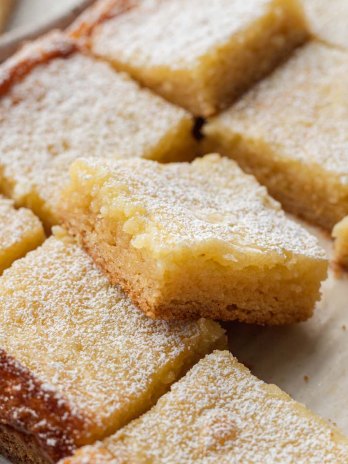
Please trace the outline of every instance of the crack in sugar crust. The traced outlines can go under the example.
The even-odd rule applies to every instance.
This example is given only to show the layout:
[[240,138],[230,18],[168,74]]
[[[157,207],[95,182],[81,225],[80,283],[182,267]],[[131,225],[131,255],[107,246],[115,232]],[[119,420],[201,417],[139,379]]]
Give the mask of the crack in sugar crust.
[[120,212],[132,219],[124,224],[124,229],[133,235],[132,244],[137,248],[148,247],[155,253],[172,253],[176,250],[195,247],[203,252],[209,252],[208,245],[221,246],[227,260],[247,252],[261,257],[260,252],[273,251],[281,261],[290,253],[298,254],[321,259],[326,258],[323,250],[319,247],[317,239],[300,226],[286,218],[278,203],[270,198],[265,188],[260,186],[253,177],[247,175],[231,160],[215,155],[210,155],[190,163],[175,163],[164,165],[144,160],[136,160],[101,162],[97,160],[79,160],[72,167],[72,178],[81,183],[80,187],[92,196],[91,209],[99,212],[102,216],[119,218]]
[[28,435],[32,435],[40,445],[45,455],[55,462],[61,458],[72,453],[83,434],[88,434],[88,428],[89,420],[79,411],[72,411],[64,398],[48,385],[43,384],[24,367],[13,358],[7,355],[4,350],[0,349],[0,423],[10,426],[20,432],[24,431]]
[[58,192],[68,177],[68,167],[71,161],[82,155],[102,157],[125,157],[150,156],[169,132],[177,129],[181,123],[191,117],[185,111],[170,104],[146,90],[142,89],[124,74],[114,72],[108,64],[100,62],[80,53],[76,53],[67,59],[57,58],[41,66],[37,66],[19,83],[13,86],[8,94],[0,100],[0,165],[3,170],[3,177],[11,187],[10,195],[19,200],[36,190],[44,198],[50,198]]
[[[160,388],[166,368],[175,369],[174,364],[178,357],[193,356],[194,351],[200,349],[199,344],[213,325],[216,331],[220,330],[217,324],[202,319],[195,322],[175,322],[171,323],[150,320],[130,302],[118,288],[110,285],[107,278],[102,275],[89,258],[76,244],[52,236],[38,249],[30,253],[23,259],[15,262],[9,270],[5,271],[0,281],[0,346],[50,388],[67,399],[73,411],[81,411],[91,419],[97,429],[97,438],[113,431],[122,424],[122,416],[129,413],[140,395],[145,395],[144,402],[150,400],[145,396],[151,387]],[[27,347],[35,347],[35,353]]]
[[164,66],[174,69],[192,67],[198,65],[202,56],[223,45],[230,40],[240,32],[249,27],[255,21],[266,14],[272,8],[273,0],[189,0],[145,0],[137,7],[97,27],[93,37],[93,49],[103,55],[116,54],[119,61],[129,61],[143,68]]
[[40,229],[41,225],[39,220],[30,210],[23,208],[17,209],[19,210],[14,209],[13,201],[5,198],[0,195],[0,255],[14,245],[23,241],[27,236]]
[[[130,462],[171,464],[176,463],[187,464],[242,463],[320,464],[347,463],[348,442],[340,433],[297,403],[273,385],[267,385],[250,374],[248,370],[237,362],[229,352],[215,352],[195,365],[184,378],[172,386],[170,393],[163,396],[152,410],[133,422],[105,441],[104,445],[114,456],[113,464],[125,464]],[[88,462],[88,449],[84,460],[83,453],[76,463]]]
[[275,154],[309,165],[313,163],[328,171],[338,175],[342,184],[348,186],[348,86],[346,77],[348,72],[348,53],[313,42],[297,51],[293,57],[270,77],[259,84],[229,110],[217,117],[215,121],[225,127],[227,131],[249,138],[263,141],[272,148]]

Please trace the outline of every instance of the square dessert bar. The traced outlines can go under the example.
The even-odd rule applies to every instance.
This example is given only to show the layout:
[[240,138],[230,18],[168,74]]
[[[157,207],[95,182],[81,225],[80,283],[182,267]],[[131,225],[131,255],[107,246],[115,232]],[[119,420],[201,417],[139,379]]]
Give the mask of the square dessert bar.
[[[93,53],[109,61],[119,70],[125,71],[146,86],[173,102],[200,116],[208,116],[227,106],[254,82],[262,77],[272,69],[297,46],[305,41],[308,35],[307,26],[300,3],[296,0],[146,0],[135,2],[120,14],[111,15],[103,21],[96,21],[97,25],[90,32],[88,40]],[[79,24],[73,35],[79,35]],[[95,6],[90,12],[94,18]]]
[[170,392],[163,396],[151,410],[103,442],[80,450],[70,459],[65,460],[63,464],[124,464],[128,463],[147,464],[180,464],[207,463],[229,464],[233,463],[302,464],[343,464],[347,462],[348,441],[341,433],[285,394],[278,387],[264,383],[256,378],[227,351],[216,351],[196,364],[187,375],[172,387]]
[[348,52],[331,48],[316,42],[312,42],[296,52],[294,57],[280,68],[270,77],[259,84],[237,103],[224,113],[210,120],[204,131],[206,137],[204,152],[215,150],[236,160],[243,169],[253,174],[286,209],[330,231],[334,225],[348,214],[348,81],[346,77],[348,73]]
[[348,215],[334,227],[332,235],[335,240],[334,247],[335,255],[335,259],[336,263],[340,265],[344,268],[348,270]]
[[318,38],[331,45],[348,48],[348,33],[347,29],[348,19],[348,4],[347,0],[330,0],[330,3],[326,0],[303,0],[304,8],[313,34]]
[[176,379],[185,373],[198,359],[219,346],[226,346],[224,332],[218,324],[204,319],[193,322],[176,322],[152,321],[134,306],[118,287],[111,286],[83,250],[62,232],[57,232],[40,247],[12,265],[0,278],[0,452],[18,463],[52,463],[72,453],[75,448],[106,437],[151,407]]
[[319,298],[319,286],[327,271],[327,260],[316,239],[298,225],[286,218],[278,203],[269,197],[265,188],[260,186],[253,177],[247,175],[231,160],[214,155],[188,163],[175,163],[163,165],[149,160],[122,160],[116,161],[78,160],[71,167],[71,184],[62,195],[62,216],[71,233],[77,235],[86,249],[114,283],[118,282],[147,315],[159,319],[188,318],[201,316],[266,324],[284,324],[306,319],[311,315],[315,301]]
[[29,206],[39,215],[47,226],[57,223],[56,208],[62,186],[68,177],[69,164],[79,156],[114,157],[141,157],[165,161],[186,159],[195,152],[195,142],[192,135],[192,118],[189,114],[139,86],[124,74],[115,72],[108,64],[97,60],[79,50],[75,42],[56,32],[29,45],[0,67],[0,172],[0,188],[19,205]]
[[0,274],[17,259],[22,257],[29,251],[37,247],[44,241],[45,237],[44,231],[40,220],[29,210],[25,208],[15,209],[12,200],[6,199],[0,195]]

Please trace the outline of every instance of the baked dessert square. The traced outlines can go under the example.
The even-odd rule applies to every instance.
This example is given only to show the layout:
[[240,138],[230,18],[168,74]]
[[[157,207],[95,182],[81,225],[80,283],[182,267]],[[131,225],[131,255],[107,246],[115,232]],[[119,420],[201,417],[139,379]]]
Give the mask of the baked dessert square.
[[0,185],[5,193],[16,200],[16,204],[30,207],[39,215],[47,227],[57,223],[56,208],[62,187],[68,177],[70,162],[80,156],[113,157],[141,157],[165,161],[185,159],[195,153],[195,142],[192,135],[192,118],[189,114],[139,86],[124,74],[115,72],[108,64],[97,60],[80,50],[75,42],[59,33],[55,32],[30,44],[0,67],[0,165]]
[[[133,4],[120,13],[108,17],[103,21],[96,21],[96,26],[90,32],[88,41],[94,54],[109,61],[119,70],[128,72],[131,76],[167,99],[187,109],[198,116],[208,116],[227,106],[256,81],[268,73],[296,47],[305,41],[308,35],[307,26],[301,5],[298,0],[158,0],[146,0],[135,2],[126,2]],[[73,35],[79,35],[80,28],[78,24],[77,29]],[[96,8],[92,8],[92,16]]]
[[328,230],[348,214],[348,82],[346,78],[348,71],[348,53],[316,42],[312,42],[296,52],[294,57],[253,89],[236,104],[216,118],[212,118],[204,130],[206,137],[203,151],[208,153],[213,149],[236,160],[244,170],[253,174],[267,187],[271,195],[281,202],[284,208]]
[[150,317],[162,319],[192,318],[201,316],[263,324],[283,324],[307,319],[312,313],[315,302],[319,297],[319,286],[327,271],[327,260],[316,239],[300,226],[286,218],[278,203],[271,199],[264,188],[251,176],[244,174],[234,161],[211,154],[188,163],[173,163],[164,165],[148,160],[78,160],[71,166],[71,181],[62,198],[62,217],[71,233],[77,236],[88,252],[114,283],[119,283],[141,309]]
[[318,38],[329,44],[340,47],[348,48],[348,34],[347,30],[348,14],[348,4],[346,0],[331,0],[329,3],[325,0],[303,0],[304,7],[312,33]]
[[40,220],[29,210],[25,208],[14,209],[13,201],[6,198],[0,195],[0,274],[16,260],[24,256],[29,251],[39,246],[44,241],[45,237],[44,231]]
[[102,443],[79,450],[73,458],[65,460],[63,464],[124,464],[128,463],[147,464],[235,463],[265,463],[269,464],[284,463],[329,464],[333,463],[342,464],[346,463],[348,450],[348,440],[337,430],[312,413],[301,404],[296,402],[274,385],[266,384],[256,378],[227,351],[216,351],[196,364],[185,377],[171,387],[171,391],[162,397],[151,410]]
[[334,244],[334,258],[336,263],[340,265],[344,268],[348,270],[348,216],[334,226],[332,234],[335,241]]
[[176,322],[152,321],[134,306],[118,287],[111,286],[106,278],[95,266],[85,252],[62,231],[58,231],[40,247],[12,265],[0,278],[0,453],[8,456],[18,463],[39,462],[52,463],[72,453],[75,448],[106,437],[151,407],[170,385],[204,355],[219,346],[226,344],[224,332],[218,324],[204,319],[193,322]]

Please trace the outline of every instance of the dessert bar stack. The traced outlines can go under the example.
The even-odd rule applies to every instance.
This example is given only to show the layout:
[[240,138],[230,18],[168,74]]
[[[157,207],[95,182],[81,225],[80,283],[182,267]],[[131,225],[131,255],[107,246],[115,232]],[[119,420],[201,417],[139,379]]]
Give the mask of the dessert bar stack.
[[0,443],[1,451],[18,462],[53,462],[73,452],[75,448],[106,437],[146,410],[182,375],[201,357],[216,348],[226,348],[225,334],[218,323],[204,319],[188,322],[175,322],[153,321],[138,310],[117,286],[112,286],[82,249],[59,228],[43,245],[16,262],[1,278],[0,289],[1,310],[0,315]]
[[337,254],[342,264],[348,255],[345,154],[345,51],[311,35],[300,0],[99,0],[66,31],[55,31],[27,45],[0,67],[0,193],[0,300],[0,451],[15,463],[146,464],[257,462],[346,463],[348,440],[341,433],[275,387],[259,381],[227,351],[226,333],[216,320],[233,320],[266,325],[290,324],[311,318],[329,263],[316,238],[286,215],[277,200],[287,209],[331,230],[335,226]]
[[144,157],[161,161],[182,160],[195,152],[195,141],[192,136],[193,117],[183,109],[174,106],[144,89],[123,73],[117,73],[108,65],[93,58],[72,40],[59,32],[55,32],[27,46],[0,68],[0,179],[3,192],[14,199],[17,205],[29,207],[39,215],[47,229],[59,222],[57,215],[57,204],[60,200],[60,191],[68,179],[69,164],[81,155],[108,158]]

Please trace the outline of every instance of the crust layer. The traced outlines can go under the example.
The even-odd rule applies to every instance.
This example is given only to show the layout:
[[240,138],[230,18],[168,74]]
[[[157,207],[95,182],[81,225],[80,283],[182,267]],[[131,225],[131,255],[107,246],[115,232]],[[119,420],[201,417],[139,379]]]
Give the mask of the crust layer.
[[69,56],[73,53],[78,50],[77,44],[71,39],[58,31],[52,31],[40,39],[25,45],[18,53],[14,54],[12,58],[8,59],[0,68],[0,96],[6,93],[12,85],[24,78],[34,68],[39,65],[47,62],[52,59],[59,57],[64,58]]
[[[73,412],[66,400],[56,393],[50,385],[45,385],[12,357],[7,355],[4,350],[0,349],[0,425],[4,426],[1,431],[0,440],[0,449],[11,458],[20,461],[20,457],[24,453],[23,449],[29,444],[27,451],[29,456],[35,443],[37,449],[41,450],[42,459],[47,459],[41,462],[55,462],[63,457],[71,454],[76,447],[82,432],[86,430],[88,419],[78,412]],[[11,429],[20,435],[13,434]]]
[[67,30],[70,37],[82,40],[88,40],[88,38],[96,27],[100,24],[126,11],[135,6],[139,3],[139,0],[99,0],[83,12],[72,24]]
[[[302,322],[311,317],[313,311],[312,307],[304,308],[297,308],[291,312],[283,310],[276,313],[270,308],[268,312],[264,311],[247,310],[236,305],[226,305],[217,303],[205,305],[202,301],[195,301],[181,302],[177,300],[164,303],[153,302],[151,292],[147,291],[148,282],[140,281],[144,284],[137,287],[130,281],[125,276],[122,272],[118,272],[117,266],[110,268],[110,261],[105,258],[108,254],[108,246],[103,244],[102,236],[97,235],[98,246],[94,243],[90,241],[93,234],[92,229],[88,230],[87,227],[81,232],[81,228],[76,226],[76,222],[65,220],[65,225],[71,232],[74,236],[79,238],[81,245],[91,257],[104,274],[106,274],[112,284],[121,286],[125,292],[131,299],[146,315],[152,319],[173,320],[189,320],[201,317],[211,318],[215,320],[237,320],[242,322],[263,325],[284,325]],[[87,223],[79,217],[79,225]]]
[[48,456],[44,455],[35,438],[31,435],[27,435],[24,433],[17,431],[11,427],[0,424],[0,454],[10,459],[15,464],[52,464],[53,462]]

